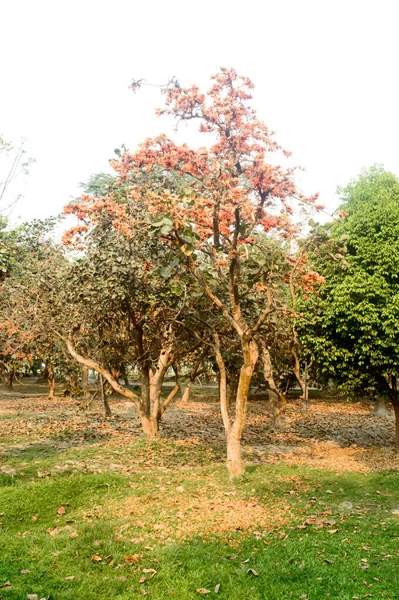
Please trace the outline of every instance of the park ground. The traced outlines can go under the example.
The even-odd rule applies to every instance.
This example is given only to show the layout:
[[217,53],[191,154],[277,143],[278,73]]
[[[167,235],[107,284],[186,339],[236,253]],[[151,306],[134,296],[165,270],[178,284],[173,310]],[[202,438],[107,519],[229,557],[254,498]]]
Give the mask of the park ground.
[[85,411],[82,403],[60,396],[49,402],[44,387],[30,385],[29,380],[12,391],[0,389],[0,600],[96,600],[150,598],[254,600],[399,599],[399,458],[393,447],[394,429],[393,415],[374,417],[368,403],[348,403],[338,398],[314,397],[307,415],[301,413],[297,399],[289,399],[285,430],[273,431],[268,403],[262,396],[251,398],[242,448],[247,465],[245,476],[237,482],[229,482],[225,466],[224,438],[215,390],[197,388],[190,403],[177,402],[164,415],[161,440],[150,442],[143,438],[133,406],[121,399],[112,399],[113,418],[105,420],[94,401]]

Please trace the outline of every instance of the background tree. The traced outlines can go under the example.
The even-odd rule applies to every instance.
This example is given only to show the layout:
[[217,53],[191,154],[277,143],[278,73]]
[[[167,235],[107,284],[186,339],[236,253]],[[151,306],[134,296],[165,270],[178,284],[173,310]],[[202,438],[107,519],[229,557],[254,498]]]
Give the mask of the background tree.
[[321,251],[313,256],[317,270],[325,276],[326,284],[320,289],[320,296],[302,305],[313,322],[313,342],[318,344],[316,351],[317,360],[324,370],[332,374],[347,395],[366,395],[374,399],[386,396],[392,401],[396,417],[396,443],[399,448],[399,407],[397,391],[397,380],[399,369],[399,350],[397,342],[399,333],[399,181],[394,175],[377,166],[361,173],[359,177],[340,190],[342,202],[338,218],[324,230],[325,240]]

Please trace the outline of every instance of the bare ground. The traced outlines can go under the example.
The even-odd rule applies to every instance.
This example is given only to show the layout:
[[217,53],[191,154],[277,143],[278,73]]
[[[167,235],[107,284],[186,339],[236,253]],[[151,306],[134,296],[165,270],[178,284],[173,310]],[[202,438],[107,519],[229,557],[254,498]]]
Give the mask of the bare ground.
[[[243,438],[244,455],[248,463],[285,463],[321,467],[337,471],[368,471],[399,470],[399,456],[394,447],[394,414],[390,409],[386,417],[378,417],[372,414],[372,405],[367,402],[350,403],[334,398],[317,397],[312,400],[308,413],[303,414],[298,401],[294,399],[288,401],[285,428],[279,431],[273,428],[268,402],[261,395],[249,401],[247,425]],[[100,406],[94,403],[85,411],[81,402],[59,396],[50,402],[45,396],[46,387],[28,384],[16,385],[13,392],[0,388],[0,457],[15,456],[23,449],[41,445],[57,451],[86,444],[100,443],[116,450],[124,448],[133,440],[142,435],[133,404],[117,398],[110,399],[114,417],[106,420],[101,416]],[[224,435],[219,408],[214,389],[195,389],[193,400],[185,404],[179,399],[165,414],[161,429],[163,437],[186,449],[197,446],[203,449],[218,448],[220,452],[213,455],[223,460]]]

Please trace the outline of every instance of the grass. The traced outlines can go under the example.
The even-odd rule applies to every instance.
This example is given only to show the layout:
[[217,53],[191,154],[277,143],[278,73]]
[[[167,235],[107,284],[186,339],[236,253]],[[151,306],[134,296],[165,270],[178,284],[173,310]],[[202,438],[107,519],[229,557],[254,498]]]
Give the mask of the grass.
[[[135,598],[192,600],[203,597],[230,600],[252,600],[399,599],[399,484],[397,472],[339,472],[285,464],[283,455],[276,464],[249,465],[243,479],[231,484],[224,469],[225,452],[211,431],[208,444],[190,435],[181,440],[145,441],[136,427],[119,429],[119,413],[107,424],[97,415],[81,415],[72,404],[30,403],[19,402],[16,412],[1,416],[3,431],[0,447],[0,600],[22,600],[33,594],[49,600],[130,600]],[[199,396],[210,391],[199,389]]]
[[[204,597],[234,600],[303,600],[369,598],[399,599],[399,517],[394,513],[399,507],[398,475],[392,472],[372,474],[340,473],[279,465],[250,466],[244,478],[236,484],[229,483],[223,466],[219,462],[221,449],[188,448],[173,442],[148,443],[138,438],[122,450],[101,443],[49,453],[45,444],[31,445],[29,451],[9,453],[6,462],[9,472],[0,476],[0,592],[0,599],[21,600],[31,594],[54,600],[129,600],[147,595],[151,599],[194,599],[203,596],[195,590],[210,590]],[[148,467],[149,460],[155,467],[152,472]]]

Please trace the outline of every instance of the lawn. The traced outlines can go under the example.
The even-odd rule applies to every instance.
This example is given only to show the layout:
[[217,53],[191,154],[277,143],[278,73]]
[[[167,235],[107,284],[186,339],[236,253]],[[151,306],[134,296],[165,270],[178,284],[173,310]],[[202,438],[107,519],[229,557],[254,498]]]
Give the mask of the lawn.
[[[137,431],[118,437],[122,421],[116,419],[112,428],[97,415],[81,417],[67,400],[46,411],[42,402],[21,405],[7,401],[0,426],[5,428],[1,446],[0,505],[0,599],[42,598],[60,600],[157,599],[225,598],[231,600],[305,600],[373,598],[399,599],[399,482],[396,470],[381,463],[381,470],[366,468],[363,462],[357,470],[333,469],[330,460],[323,469],[317,459],[313,465],[283,454],[260,460],[251,460],[252,453],[246,452],[248,467],[244,479],[232,484],[225,475],[223,445],[211,442],[218,437],[212,432],[210,444],[204,444],[190,438],[147,442]],[[82,428],[75,426],[81,418]]]

